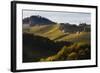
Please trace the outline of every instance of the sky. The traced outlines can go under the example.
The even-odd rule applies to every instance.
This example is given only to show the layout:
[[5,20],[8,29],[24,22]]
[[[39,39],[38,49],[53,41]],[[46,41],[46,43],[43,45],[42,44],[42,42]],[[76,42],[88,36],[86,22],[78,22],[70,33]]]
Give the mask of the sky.
[[65,11],[67,12],[59,11],[61,12],[51,11],[44,11],[30,10],[23,10],[23,18],[29,17],[33,15],[39,15],[43,17],[45,17],[55,22],[60,23],[64,23],[77,24],[77,25],[81,23],[84,23],[91,24],[91,14],[90,13],[86,13],[74,12],[69,12]]

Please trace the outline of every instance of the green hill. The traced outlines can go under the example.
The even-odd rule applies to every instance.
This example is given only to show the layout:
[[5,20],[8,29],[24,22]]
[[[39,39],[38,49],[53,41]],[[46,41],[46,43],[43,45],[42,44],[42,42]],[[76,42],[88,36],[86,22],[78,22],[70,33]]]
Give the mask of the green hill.
[[43,25],[39,26],[37,25],[30,27],[28,31],[25,32],[29,33],[41,36],[46,37],[52,40],[59,41],[73,41],[74,42],[79,41],[83,42],[81,41],[86,42],[88,42],[90,39],[90,32],[86,32],[74,33],[65,33],[59,29],[60,25],[58,24],[53,24],[55,25],[51,24],[53,25]]
[[[91,40],[90,35],[91,35],[90,32],[83,32],[85,31],[73,33],[69,32],[64,33],[63,31],[59,29],[60,27],[60,25],[58,24],[54,24],[50,25],[38,25],[32,26],[27,29],[23,29],[23,34],[28,33],[28,39],[23,40],[29,40],[25,42],[28,44],[24,44],[24,50],[25,62],[46,61],[54,61],[71,60],[75,60],[90,59],[91,49],[90,38]],[[25,34],[23,37],[25,38]],[[67,44],[70,43],[70,45]],[[27,35],[26,36],[27,38]]]

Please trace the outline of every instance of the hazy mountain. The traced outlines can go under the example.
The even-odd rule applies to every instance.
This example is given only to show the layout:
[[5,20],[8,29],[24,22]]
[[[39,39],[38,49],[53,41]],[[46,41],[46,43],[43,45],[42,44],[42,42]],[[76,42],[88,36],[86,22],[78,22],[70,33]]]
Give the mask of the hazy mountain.
[[52,21],[47,18],[43,17],[38,15],[39,16],[31,16],[23,19],[23,24],[30,24],[32,26],[33,25],[37,25],[35,24],[42,25],[52,24],[56,23]]
[[28,17],[23,19],[23,24],[29,24],[29,19],[31,18]]

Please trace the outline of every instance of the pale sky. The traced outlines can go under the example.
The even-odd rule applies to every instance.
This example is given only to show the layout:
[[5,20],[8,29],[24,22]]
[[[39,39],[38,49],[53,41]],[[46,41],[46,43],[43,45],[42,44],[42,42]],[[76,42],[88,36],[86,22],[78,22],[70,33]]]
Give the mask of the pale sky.
[[91,14],[90,13],[86,13],[72,12],[65,12],[61,11],[63,12],[48,11],[43,11],[29,10],[23,10],[23,18],[29,17],[33,15],[39,15],[43,17],[45,17],[55,22],[60,23],[66,23],[77,24],[78,25],[80,23],[84,23],[91,24]]

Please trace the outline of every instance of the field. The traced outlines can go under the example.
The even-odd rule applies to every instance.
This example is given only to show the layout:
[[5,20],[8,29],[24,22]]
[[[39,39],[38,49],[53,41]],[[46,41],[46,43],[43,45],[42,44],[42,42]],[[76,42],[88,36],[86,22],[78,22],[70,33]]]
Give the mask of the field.
[[91,40],[90,35],[91,35],[90,32],[80,31],[82,32],[64,32],[61,30],[60,29],[60,25],[58,24],[54,24],[50,25],[37,25],[26,28],[24,29],[23,27],[23,62],[38,62],[42,61],[40,62],[49,61],[57,61],[74,60],[81,60],[90,59],[91,57],[91,51],[90,53],[91,49],[90,40]]

